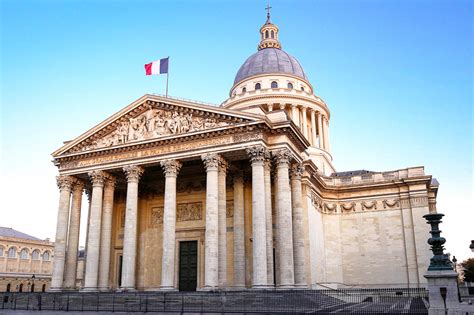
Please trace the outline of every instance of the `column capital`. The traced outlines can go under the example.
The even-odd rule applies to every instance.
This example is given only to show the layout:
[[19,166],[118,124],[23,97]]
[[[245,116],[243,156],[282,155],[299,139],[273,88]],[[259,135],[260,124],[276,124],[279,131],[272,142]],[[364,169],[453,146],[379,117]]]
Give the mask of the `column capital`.
[[302,163],[296,163],[292,165],[290,171],[290,175],[291,179],[301,180],[304,170]]
[[172,176],[176,177],[178,174],[182,166],[182,163],[176,160],[165,160],[160,162],[161,167],[163,168],[163,172],[165,176]]
[[72,184],[72,190],[76,192],[82,192],[83,191],[85,186],[85,182],[83,180],[76,178],[75,178],[73,183]]
[[113,188],[111,189],[115,188],[116,182],[116,178],[114,176],[110,175],[104,179],[104,186],[106,187]]
[[207,171],[212,168],[217,168],[219,164],[220,157],[218,154],[214,153],[209,153],[207,154],[203,154],[201,157],[202,160],[205,166],[206,170]]
[[124,171],[128,182],[134,182],[132,181],[138,182],[140,179],[144,171],[144,170],[142,167],[134,165],[129,165],[131,166],[127,166],[123,167],[123,171]]
[[280,103],[279,106],[280,110],[284,110],[286,106],[286,104],[282,103]]
[[67,190],[71,191],[75,180],[75,178],[71,176],[65,175],[60,175],[56,177],[57,185],[60,190]]
[[220,172],[223,172],[227,173],[228,169],[229,166],[227,161],[222,157],[220,157],[218,164],[218,168]]
[[100,170],[96,170],[96,171],[89,172],[88,174],[91,180],[93,188],[95,186],[104,186],[104,182],[111,177],[111,175],[105,172]]
[[289,149],[284,148],[276,151],[273,151],[272,154],[275,160],[277,165],[281,165],[284,164],[288,165],[291,161],[293,158],[292,154]]
[[268,154],[268,150],[262,145],[257,145],[246,148],[246,153],[247,153],[252,164],[256,162],[264,162],[266,157]]
[[301,105],[301,108],[302,112],[306,112],[308,109],[308,107],[303,105]]

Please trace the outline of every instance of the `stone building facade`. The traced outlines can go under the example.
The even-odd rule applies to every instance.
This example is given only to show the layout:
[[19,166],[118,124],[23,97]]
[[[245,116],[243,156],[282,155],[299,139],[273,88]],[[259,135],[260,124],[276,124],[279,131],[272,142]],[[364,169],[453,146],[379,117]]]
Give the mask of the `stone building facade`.
[[39,292],[48,290],[51,282],[52,264],[54,249],[54,244],[48,240],[41,240],[37,238],[10,228],[0,227],[0,292]]
[[[228,99],[218,106],[156,95],[145,95],[54,152],[54,161],[59,170],[58,183],[60,194],[51,290],[202,290],[264,288],[370,287],[389,286],[418,287],[426,285],[422,275],[429,260],[429,249],[425,239],[429,230],[421,215],[436,211],[437,182],[420,167],[383,172],[359,171],[337,173],[332,163],[329,133],[330,112],[326,103],[317,95],[298,61],[281,49],[278,27],[268,18],[260,30],[261,40],[257,52],[246,60],[238,72]],[[88,216],[88,225],[84,279],[79,288],[75,283],[80,215]],[[88,194],[89,212],[81,214],[83,190]]]

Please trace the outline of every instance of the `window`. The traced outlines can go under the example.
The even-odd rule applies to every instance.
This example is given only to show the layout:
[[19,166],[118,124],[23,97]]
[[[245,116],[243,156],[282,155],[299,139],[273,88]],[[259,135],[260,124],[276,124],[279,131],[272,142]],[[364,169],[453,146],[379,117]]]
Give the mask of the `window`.
[[18,292],[23,292],[23,284],[22,282],[19,286]]
[[265,37],[266,39],[269,38],[269,33],[267,29],[265,32]]
[[301,90],[301,91],[305,91],[304,87],[302,85]]
[[278,83],[276,81],[272,81],[271,84],[271,88],[278,88]]
[[256,83],[255,86],[255,90],[260,90],[261,88],[261,84],[260,83]]
[[40,291],[45,292],[46,290],[46,284],[43,284],[42,286],[42,290]]
[[26,249],[22,249],[20,253],[20,259],[28,259],[28,250]]
[[288,89],[293,89],[293,85],[290,81],[287,85]]
[[50,259],[50,255],[49,251],[47,251],[43,253],[43,260],[45,261],[49,261]]
[[15,247],[11,247],[10,249],[9,247],[8,254],[8,258],[16,258],[16,249]]
[[34,260],[38,260],[40,259],[40,255],[39,250],[34,250],[32,253],[32,259]]
[[246,91],[246,87],[243,87],[242,89],[242,93],[245,93]]
[[11,290],[11,283],[8,283],[6,288],[6,292],[10,292]]
[[274,31],[272,29],[271,34],[271,38],[274,38]]
[[3,257],[4,253],[4,248],[0,246],[0,257]]

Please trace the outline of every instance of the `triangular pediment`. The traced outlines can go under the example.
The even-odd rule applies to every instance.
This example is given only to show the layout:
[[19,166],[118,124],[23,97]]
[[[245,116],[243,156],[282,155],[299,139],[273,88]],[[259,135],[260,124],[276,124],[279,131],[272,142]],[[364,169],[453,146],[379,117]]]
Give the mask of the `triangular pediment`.
[[135,144],[144,141],[151,141],[174,136],[199,133],[265,120],[262,116],[239,112],[188,101],[151,95],[146,95],[72,141],[68,142],[64,146],[53,153],[54,157],[65,155],[80,153]]

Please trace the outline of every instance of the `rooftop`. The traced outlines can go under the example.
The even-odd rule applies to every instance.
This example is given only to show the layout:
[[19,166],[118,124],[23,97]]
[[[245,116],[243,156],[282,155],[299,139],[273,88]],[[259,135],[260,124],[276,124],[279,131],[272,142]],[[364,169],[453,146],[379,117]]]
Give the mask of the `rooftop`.
[[35,237],[22,232],[16,230],[12,228],[2,227],[0,227],[0,237],[8,237],[24,239],[30,240],[41,241],[41,239]]

